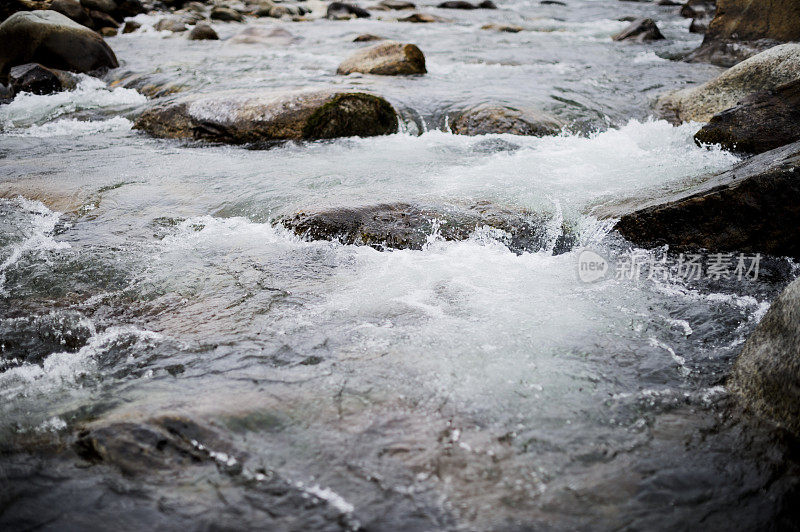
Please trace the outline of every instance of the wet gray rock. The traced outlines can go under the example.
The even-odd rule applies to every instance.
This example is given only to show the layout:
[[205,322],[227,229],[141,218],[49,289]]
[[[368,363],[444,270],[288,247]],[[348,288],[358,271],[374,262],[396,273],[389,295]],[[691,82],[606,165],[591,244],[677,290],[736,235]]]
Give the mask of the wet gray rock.
[[800,8],[796,0],[777,0],[763,1],[741,0],[718,0],[715,15],[709,26],[701,47],[686,58],[690,61],[705,61],[724,66],[731,66],[775,44],[800,40]]
[[728,383],[728,388],[750,410],[776,422],[796,436],[800,438],[800,278],[789,285],[771,305],[769,310],[745,344],[733,368]]
[[54,11],[18,12],[0,25],[0,42],[5,43],[0,52],[0,80],[6,77],[10,69],[14,66],[35,62],[50,68],[86,73],[119,66],[118,61],[112,50],[99,35],[87,28]]
[[[504,209],[488,203],[478,203],[466,207],[451,205],[428,205],[404,203],[393,203],[350,208],[302,211],[277,221],[308,240],[335,240],[346,244],[367,245],[379,250],[392,249],[422,249],[434,232],[446,240],[455,241],[465,240],[479,228],[488,227],[499,231],[498,238],[516,253],[533,252],[545,249],[553,238],[548,231],[549,217],[528,212]],[[574,243],[571,235],[562,229],[553,247],[554,254],[568,251]]]
[[56,72],[36,63],[17,66],[11,69],[9,75],[10,86],[15,94],[23,92],[36,94],[40,95],[49,94],[63,90],[63,86],[61,80]]
[[702,85],[681,90],[663,95],[657,100],[656,107],[657,113],[662,117],[674,123],[689,121],[707,122],[716,114],[733,107],[753,92],[775,89],[779,86],[800,78],[800,43],[789,43],[772,48],[740,63],[729,69],[716,78]]
[[416,45],[390,41],[385,41],[378,44],[370,46],[356,52],[339,65],[336,74],[345,75],[358,72],[367,74],[386,75],[409,75],[426,73],[425,58],[420,49]]
[[257,44],[275,46],[286,46],[298,41],[300,39],[283,28],[275,27],[250,26],[245,28],[227,41],[227,44]]
[[634,21],[625,29],[611,38],[616,41],[631,41],[640,43],[657,40],[663,40],[665,38],[657,26],[654,20],[647,18],[642,18]]
[[711,119],[695,136],[697,142],[707,144],[718,144],[729,150],[746,153],[761,153],[800,140],[800,79],[767,91],[763,91],[752,94],[743,100],[739,105],[715,115]]
[[298,90],[294,91],[235,91],[185,96],[154,106],[141,114],[134,126],[157,137],[207,140],[235,144],[304,139],[308,140],[355,136],[373,136],[395,133],[398,127],[396,112],[386,100],[377,96],[359,92],[338,92],[334,90]]
[[188,36],[188,40],[218,40],[219,38],[218,34],[212,27],[207,24],[197,24],[190,32]]
[[797,230],[800,225],[800,141],[759,155],[734,166],[731,170],[709,176],[700,183],[666,198],[640,203],[634,201],[598,214],[621,218],[616,228],[624,237],[640,246],[647,247],[669,245],[672,252],[694,251],[763,253],[778,256],[800,257],[800,241]]
[[231,8],[222,6],[216,6],[211,10],[210,17],[212,20],[216,20],[232,22],[243,22],[243,18],[242,14],[235,10]]
[[545,136],[559,134],[564,124],[557,119],[539,111],[531,109],[522,109],[509,106],[488,104],[482,104],[461,112],[453,121],[450,127],[453,134],[467,135],[506,134],[533,136]]
[[342,2],[332,2],[328,7],[326,13],[326,18],[333,19],[354,18],[370,18],[371,16],[368,11],[356,5]]

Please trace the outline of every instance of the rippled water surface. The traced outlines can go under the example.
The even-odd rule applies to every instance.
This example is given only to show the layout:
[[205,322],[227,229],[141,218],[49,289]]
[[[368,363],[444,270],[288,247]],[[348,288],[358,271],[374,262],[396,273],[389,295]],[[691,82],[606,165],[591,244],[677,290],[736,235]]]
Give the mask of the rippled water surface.
[[[0,109],[0,428],[2,436],[0,522],[12,527],[91,528],[113,518],[126,528],[431,529],[764,529],[794,523],[795,473],[779,435],[736,416],[722,384],[732,359],[774,297],[798,271],[788,259],[766,257],[758,282],[668,282],[643,278],[584,284],[577,279],[577,255],[585,246],[616,260],[632,249],[591,213],[596,207],[685,187],[710,172],[728,169],[738,158],[693,144],[694,124],[677,127],[649,118],[651,98],[666,90],[705,80],[719,72],[715,67],[670,61],[700,43],[672,8],[630,2],[571,0],[568,7],[502,1],[498,11],[431,11],[452,21],[434,24],[407,24],[385,20],[286,22],[261,19],[250,23],[283,28],[295,37],[272,45],[235,45],[226,42],[242,25],[219,23],[220,42],[194,42],[147,27],[159,17],[142,15],[143,31],[108,39],[123,65],[101,81],[83,76],[74,91],[48,96],[21,95]],[[403,132],[385,137],[288,144],[263,150],[155,139],[131,129],[133,119],[151,100],[126,85],[134,75],[187,92],[242,88],[346,87],[371,90],[388,98],[401,114]],[[272,222],[299,209],[416,201],[432,204],[487,202],[506,208],[547,214],[549,246],[537,253],[513,253],[494,232],[479,227],[466,242],[445,242],[433,232],[423,250],[379,251],[369,247],[305,241]],[[481,101],[530,106],[552,113],[570,124],[559,137],[452,136],[446,125],[456,111]],[[334,76],[337,64],[360,45],[350,41],[363,32],[417,43],[427,56],[429,74],[421,77]],[[103,463],[80,446],[83,431],[111,430],[111,442],[146,440],[147,425],[183,437],[180,453],[160,442],[131,466]],[[613,43],[608,36],[626,27],[618,18],[628,14],[654,16],[668,40],[648,45]],[[564,254],[551,251],[562,226],[577,234],[577,247]],[[478,29],[487,22],[519,24],[527,30],[513,35]]]

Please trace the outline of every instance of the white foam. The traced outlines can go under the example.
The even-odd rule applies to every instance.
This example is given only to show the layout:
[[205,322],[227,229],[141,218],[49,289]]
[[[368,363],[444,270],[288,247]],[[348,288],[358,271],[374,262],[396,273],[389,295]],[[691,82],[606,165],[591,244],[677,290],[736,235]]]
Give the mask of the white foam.
[[131,129],[133,125],[131,121],[123,117],[114,117],[108,120],[90,121],[85,121],[73,119],[62,119],[49,123],[38,126],[32,126],[26,129],[21,129],[11,130],[5,134],[12,136],[42,138],[61,136],[80,136],[118,131],[127,131]]
[[18,94],[10,104],[0,106],[0,130],[16,132],[18,129],[46,123],[60,116],[78,111],[116,107],[132,107],[146,102],[146,98],[135,90],[118,87],[110,90],[103,80],[80,74],[81,79],[75,90],[60,92],[48,95],[36,95],[29,93]]

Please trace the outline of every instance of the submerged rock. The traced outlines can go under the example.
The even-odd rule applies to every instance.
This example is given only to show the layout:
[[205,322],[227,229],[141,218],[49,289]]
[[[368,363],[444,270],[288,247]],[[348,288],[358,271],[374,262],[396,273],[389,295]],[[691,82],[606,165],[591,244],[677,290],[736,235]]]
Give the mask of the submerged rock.
[[763,91],[752,94],[743,100],[739,105],[713,116],[709,123],[702,128],[694,137],[700,143],[721,145],[724,149],[747,153],[761,153],[800,140],[800,78],[792,82],[782,85],[771,91]]
[[190,32],[188,36],[188,40],[218,40],[219,38],[218,34],[212,27],[207,24],[197,24]]
[[440,3],[437,7],[445,9],[460,9],[464,10],[485,9],[497,9],[497,6],[490,0],[485,0],[476,5],[464,0],[450,0]]
[[415,4],[409,1],[405,0],[383,0],[378,4],[381,6],[391,10],[412,10],[416,8]]
[[634,21],[625,29],[611,38],[616,41],[630,41],[642,43],[648,41],[661,40],[665,39],[653,19],[647,18],[642,18]]
[[10,67],[34,62],[50,68],[86,73],[108,68],[117,68],[118,62],[112,50],[98,34],[59,13],[53,11],[18,12],[0,25],[0,42],[4,43],[0,51],[0,80],[7,76]]
[[11,69],[9,75],[10,86],[15,94],[23,92],[36,94],[40,95],[49,94],[63,90],[62,82],[57,73],[39,64],[33,63],[17,66]]
[[501,32],[516,33],[523,31],[525,28],[520,26],[512,25],[497,24],[491,23],[493,24],[486,24],[481,27],[482,30],[488,30]]
[[764,1],[742,0],[718,0],[716,13],[708,28],[702,45],[686,59],[693,61],[706,61],[723,66],[731,66],[770,46],[783,42],[800,40],[800,7],[797,0],[778,0]]
[[142,25],[136,21],[130,20],[131,21],[126,21],[121,33],[125,34],[132,33],[140,29]]
[[507,106],[487,104],[481,104],[463,112],[455,118],[450,126],[451,130],[454,134],[465,135],[508,134],[532,136],[538,136],[557,135],[564,125],[556,118],[532,109],[520,109]]
[[660,116],[674,123],[689,121],[709,122],[713,115],[735,106],[740,101],[755,91],[772,90],[783,84],[800,78],[800,43],[790,43],[772,48],[734,66],[716,78],[700,86],[669,93],[659,98],[656,107]]
[[[668,245],[672,251],[695,251],[764,253],[779,256],[800,257],[800,240],[797,229],[800,225],[800,141],[759,155],[734,166],[731,170],[710,176],[699,184],[657,202],[647,202],[631,213],[622,216],[616,228],[626,238],[638,245],[648,247]],[[619,213],[607,212],[611,217],[619,217]]]
[[749,409],[777,422],[797,437],[800,437],[800,278],[789,285],[771,305],[769,310],[745,344],[735,364],[728,382],[729,389]]
[[392,41],[385,41],[358,51],[341,63],[337,70],[337,74],[345,75],[357,72],[361,73],[383,75],[402,75],[423,74],[427,72],[425,65],[425,57],[418,47],[414,45]]
[[326,210],[299,212],[292,216],[280,219],[279,223],[291,229],[297,234],[311,240],[336,240],[346,244],[366,245],[380,250],[389,249],[422,249],[434,232],[443,239],[453,241],[466,240],[478,229],[486,227],[500,231],[499,237],[514,253],[533,252],[548,248],[549,243],[556,254],[568,251],[573,245],[573,238],[563,230],[554,238],[548,230],[550,219],[543,215],[521,211],[513,211],[497,207],[487,203],[477,203],[468,207],[393,203],[351,208],[334,208]]
[[371,16],[368,11],[355,5],[341,2],[333,2],[327,7],[326,18],[332,19],[349,18],[353,17],[360,18],[368,18]]
[[285,46],[293,43],[299,40],[296,36],[284,29],[279,27],[249,26],[244,29],[227,41],[227,44],[259,44],[277,46]]
[[338,92],[330,90],[300,90],[296,91],[235,91],[186,96],[148,109],[136,120],[135,127],[158,137],[198,139],[237,144],[267,141],[334,138],[338,137],[383,135],[397,132],[398,123],[395,111],[387,101],[377,96],[358,92]]

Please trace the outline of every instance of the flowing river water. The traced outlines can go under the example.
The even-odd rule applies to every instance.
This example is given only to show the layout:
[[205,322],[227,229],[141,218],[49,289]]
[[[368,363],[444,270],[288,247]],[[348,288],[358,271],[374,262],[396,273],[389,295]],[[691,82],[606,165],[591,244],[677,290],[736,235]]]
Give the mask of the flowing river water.
[[[596,207],[679,189],[739,161],[735,155],[694,145],[695,124],[677,127],[651,118],[650,101],[660,92],[713,78],[719,68],[670,60],[700,44],[673,8],[633,2],[568,0],[569,7],[508,0],[495,11],[431,11],[452,22],[419,25],[381,20],[287,22],[264,19],[249,22],[290,32],[271,44],[227,44],[241,24],[215,24],[223,40],[194,42],[150,27],[159,17],[141,15],[142,31],[107,39],[123,65],[100,80],[84,76],[75,91],[46,96],[20,95],[0,111],[0,526],[57,530],[114,526],[120,529],[371,529],[378,530],[767,529],[795,522],[798,491],[792,449],[776,431],[738,413],[723,380],[744,340],[798,269],[788,258],[764,257],[758,280],[610,279],[582,284],[576,273],[581,248],[618,259],[633,249],[592,214]],[[285,144],[263,150],[156,139],[132,129],[132,120],[151,101],[119,80],[134,74],[194,92],[234,88],[340,87],[371,90],[386,97],[401,114],[402,132],[390,136]],[[479,228],[464,242],[444,242],[433,230],[423,250],[379,251],[370,247],[306,241],[272,222],[299,209],[417,201],[429,204],[481,202],[548,215],[547,241],[540,252],[514,253],[495,232]],[[185,421],[193,449],[210,460],[137,462],[132,473],[72,451],[77,433],[112,427],[112,439],[138,438],[136,430],[166,416]],[[534,106],[570,123],[561,135],[548,138],[452,135],[446,125],[460,108],[484,102]],[[335,76],[337,63],[361,46],[351,40],[364,32],[418,44],[426,55],[429,74],[419,77]],[[625,27],[624,15],[654,16],[668,40],[645,45],[612,42],[609,36]],[[572,227],[577,246],[563,254],[553,250],[561,226]],[[488,21],[527,27],[517,34],[479,30]]]

